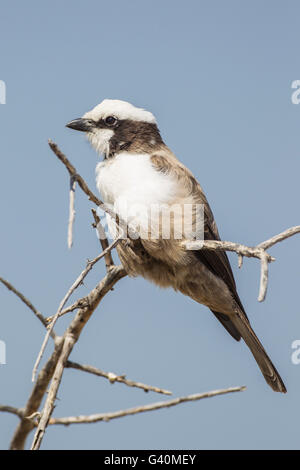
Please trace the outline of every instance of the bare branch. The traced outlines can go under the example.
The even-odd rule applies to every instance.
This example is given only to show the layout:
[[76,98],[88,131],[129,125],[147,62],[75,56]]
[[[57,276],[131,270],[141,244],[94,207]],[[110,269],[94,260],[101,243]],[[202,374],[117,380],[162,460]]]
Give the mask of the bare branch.
[[64,365],[72,350],[75,343],[75,338],[71,334],[67,334],[64,339],[63,348],[56,366],[51,384],[43,411],[41,414],[40,420],[36,431],[32,445],[31,450],[39,450],[48,422],[54,408],[56,397],[57,392],[60,385],[64,369]]
[[75,178],[82,190],[88,197],[92,202],[101,207],[105,210],[103,206],[105,206],[103,202],[90,190],[88,186],[84,180],[77,172],[75,168],[69,161],[62,151],[58,148],[57,143],[52,142],[50,138],[48,142],[51,149],[59,159],[63,163],[67,169],[71,177]]
[[52,142],[50,138],[48,142],[51,149],[54,153],[65,166],[71,177],[75,179],[82,190],[88,197],[91,201],[112,217],[112,219],[116,220],[118,227],[122,228],[124,236],[127,234],[136,238],[137,236],[136,230],[128,224],[118,215],[109,207],[100,200],[89,188],[87,184],[83,178],[78,174],[74,166],[70,162],[66,156],[59,148],[56,143]]
[[[54,372],[49,379],[53,376],[47,397],[35,435],[32,445],[32,449],[36,450],[40,447],[45,431],[53,410],[57,392],[62,376],[65,364],[72,350],[74,345],[78,340],[82,330],[94,311],[97,307],[102,299],[112,288],[119,280],[126,276],[126,273],[122,266],[113,266],[106,275],[88,295],[88,306],[79,310],[66,331],[60,344],[60,351],[56,361]],[[26,414],[26,416],[37,410],[37,408]]]
[[32,420],[25,418],[36,412],[39,408],[43,398],[47,390],[48,385],[54,372],[55,367],[58,360],[63,342],[61,338],[59,341],[56,341],[54,351],[42,369],[39,373],[24,410],[24,417],[17,426],[10,445],[10,450],[20,450],[24,448],[25,442],[28,435],[35,426]]
[[[80,309],[71,323],[67,331],[75,335],[78,341],[78,339],[82,330],[92,314],[102,299],[120,279],[126,276],[126,273],[122,266],[115,266],[97,285],[87,296],[88,305]],[[55,344],[55,349],[50,358],[39,373],[24,411],[24,417],[32,416],[32,414],[37,412],[40,406],[42,400],[45,394],[50,381],[53,375],[61,353],[64,342],[64,338],[59,338]],[[32,420],[23,418],[17,427],[10,446],[11,449],[23,449],[28,435],[35,426]]]
[[265,252],[261,257],[261,267],[260,286],[258,300],[259,301],[261,302],[265,300],[268,284],[268,256]]
[[[126,377],[104,372],[91,366],[84,366],[68,361],[71,351],[78,340],[82,330],[101,300],[126,273],[122,266],[114,266],[111,255],[111,251],[118,242],[121,236],[110,245],[101,235],[100,240],[104,251],[92,261],[88,261],[87,266],[73,284],[61,302],[55,315],[50,318],[49,328],[35,367],[35,372],[50,334],[54,336],[53,327],[58,317],[67,312],[79,309],[62,337],[55,336],[55,348],[50,358],[39,373],[26,406],[23,410],[12,407],[0,407],[0,411],[7,411],[19,416],[20,420],[11,444],[11,449],[20,449],[24,447],[26,438],[31,431],[36,427],[36,431],[32,445],[32,449],[39,449],[48,424],[66,424],[103,421],[162,408],[174,406],[187,401],[192,401],[238,391],[242,391],[246,387],[237,387],[209,392],[205,394],[198,394],[115,412],[64,418],[51,418],[64,369],[68,364],[78,369],[105,377],[113,383],[120,382],[127,385],[163,393],[169,393],[167,391],[128,380]],[[258,258],[261,263],[261,275],[259,300],[263,300],[266,294],[268,279],[268,264],[275,259],[265,251],[275,244],[295,234],[300,232],[300,226],[293,227],[254,247],[249,247],[239,244],[214,240],[196,241],[189,241],[184,243],[185,248],[192,250],[200,249],[233,251],[238,254],[240,267],[244,256]],[[103,209],[117,222],[118,226],[135,239],[137,234],[93,193],[80,175],[54,142],[49,141],[49,145],[53,152],[66,167],[71,179],[71,184],[77,182],[79,186],[92,202]],[[71,295],[80,284],[93,266],[101,257],[105,257],[107,275],[87,296],[74,302],[71,306],[64,308]],[[72,227],[74,219],[74,190],[72,195],[70,191],[70,211],[68,237],[70,245],[72,240]],[[43,410],[39,413],[39,407],[50,383],[49,391]],[[42,323],[46,326],[48,321],[40,314]],[[97,226],[98,222],[95,210],[94,220]],[[37,416],[41,419],[37,421],[32,418]],[[4,285],[9,288],[5,282],[0,278]],[[103,227],[97,228],[102,233]]]
[[127,379],[125,375],[117,375],[111,372],[105,372],[99,369],[92,366],[86,365],[82,365],[71,361],[67,361],[65,367],[72,368],[90,373],[99,376],[103,377],[109,380],[112,384],[116,382],[122,383],[128,386],[142,389],[146,392],[152,391],[158,393],[168,395],[172,395],[172,392],[154,386],[148,385],[138,382]]
[[68,244],[68,248],[71,249],[73,244],[73,228],[75,217],[75,194],[76,180],[72,175],[70,178],[70,185],[69,206],[69,211],[68,232],[68,236],[67,240]]
[[250,247],[237,243],[215,240],[203,240],[187,241],[181,242],[186,250],[194,250],[205,249],[214,251],[215,250],[221,250],[234,252],[238,254],[238,262],[240,268],[242,266],[243,258],[244,256],[258,258],[261,262],[261,268],[260,285],[258,301],[262,301],[265,299],[268,285],[268,264],[276,259],[269,255],[265,250],[286,239],[300,232],[300,226],[296,226],[290,228],[279,234],[261,243],[254,247]]
[[[221,250],[222,251],[231,251],[246,257],[252,257],[260,259],[264,250],[262,248],[254,247],[250,247],[237,243],[227,241],[211,240],[197,240],[193,241],[184,241],[183,246],[188,250],[192,250],[205,249],[213,251]],[[276,259],[267,254],[268,261],[274,261]]]
[[271,238],[257,245],[257,248],[260,248],[265,250],[282,241],[296,234],[300,233],[300,225],[299,225],[287,229],[279,234],[274,236]]
[[85,416],[54,418],[50,419],[49,424],[54,425],[64,425],[88,423],[93,423],[101,421],[109,421],[113,419],[136,414],[170,407],[178,405],[185,402],[201,400],[201,399],[214,397],[220,395],[243,391],[247,388],[243,386],[241,387],[234,387],[197,394],[190,395],[173,399],[165,402],[157,402],[152,404],[144,405],[132,408],[109,413],[104,413]]
[[238,254],[238,267],[241,268],[242,268],[243,262],[243,256],[244,255]]
[[[0,278],[0,282],[3,284],[11,291],[29,308],[45,327],[47,327],[47,321],[45,317],[41,314],[27,298],[10,283],[6,280],[1,277]],[[54,331],[51,332],[51,336],[54,340],[56,335],[55,335]]]
[[35,363],[32,374],[32,381],[34,381],[37,369],[41,360],[47,344],[51,333],[56,322],[60,315],[65,304],[68,300],[74,291],[80,286],[87,275],[96,263],[118,244],[121,239],[122,238],[118,238],[113,241],[109,247],[101,253],[93,260],[88,262],[85,269],[81,273],[72,285],[62,300],[57,311],[48,327],[48,330],[46,334],[42,345]]
[[[72,312],[77,309],[80,308],[88,306],[88,303],[87,296],[84,297],[77,300],[71,305],[62,310],[59,314],[58,318],[70,312]],[[53,320],[55,316],[56,315],[51,316],[46,318],[47,324],[50,324]]]
[[24,414],[24,410],[21,408],[11,407],[13,406],[0,405],[0,412],[7,412],[15,415],[22,419]]

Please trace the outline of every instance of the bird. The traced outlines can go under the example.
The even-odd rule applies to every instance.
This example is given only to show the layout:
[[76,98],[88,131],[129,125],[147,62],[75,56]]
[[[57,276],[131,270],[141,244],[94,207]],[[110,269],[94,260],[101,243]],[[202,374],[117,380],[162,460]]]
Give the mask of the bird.
[[[286,393],[286,388],[279,374],[254,331],[238,294],[236,284],[227,254],[222,250],[186,250],[182,241],[199,239],[212,240],[220,240],[220,235],[212,211],[201,186],[193,174],[175,155],[163,141],[156,119],[151,112],[122,100],[106,99],[81,117],[66,124],[68,128],[83,132],[96,152],[104,157],[96,166],[96,184],[105,204],[109,205],[122,220],[133,225],[137,236],[123,239],[117,245],[117,251],[121,262],[128,275],[133,277],[141,276],[163,288],[171,287],[199,303],[208,307],[216,318],[237,342],[242,338],[252,353],[267,383],[274,391]],[[117,222],[108,215],[108,227],[115,238]],[[169,226],[164,230],[165,214],[170,207],[168,220]],[[184,217],[185,208],[189,208],[189,217]]]

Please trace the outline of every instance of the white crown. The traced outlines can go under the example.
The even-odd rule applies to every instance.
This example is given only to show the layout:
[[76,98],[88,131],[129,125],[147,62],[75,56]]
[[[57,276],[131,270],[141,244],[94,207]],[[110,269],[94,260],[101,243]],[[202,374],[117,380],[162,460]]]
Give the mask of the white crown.
[[156,123],[156,119],[152,113],[141,108],[138,108],[133,105],[125,101],[117,100],[106,99],[103,101],[90,111],[84,114],[84,118],[92,119],[96,121],[102,118],[103,119],[111,115],[123,120],[127,119],[136,121],[140,121],[152,123]]

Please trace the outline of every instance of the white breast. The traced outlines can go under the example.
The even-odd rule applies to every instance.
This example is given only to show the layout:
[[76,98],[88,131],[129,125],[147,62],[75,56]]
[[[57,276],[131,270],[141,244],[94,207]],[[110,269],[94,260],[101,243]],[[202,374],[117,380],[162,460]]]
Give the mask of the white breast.
[[99,163],[96,168],[96,181],[97,187],[102,196],[104,202],[112,206],[115,211],[126,221],[135,219],[135,223],[141,226],[146,226],[148,221],[149,213],[156,205],[169,204],[176,193],[175,181],[169,176],[155,170],[152,165],[149,154],[131,154],[127,152],[123,152],[112,158]]
[[166,175],[155,170],[151,164],[150,155],[146,154],[131,154],[124,152],[111,159],[99,163],[96,168],[96,181],[97,187],[106,203],[114,204],[118,198],[125,198],[130,203],[139,203],[147,205],[158,203],[168,203],[174,194],[175,188],[175,183],[173,179]]

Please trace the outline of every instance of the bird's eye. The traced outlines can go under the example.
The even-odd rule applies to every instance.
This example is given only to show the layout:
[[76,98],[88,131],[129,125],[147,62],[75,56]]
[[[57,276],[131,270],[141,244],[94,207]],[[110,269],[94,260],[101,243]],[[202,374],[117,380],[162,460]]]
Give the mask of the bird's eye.
[[116,124],[117,120],[114,116],[109,116],[105,118],[105,123],[110,126],[112,126]]

